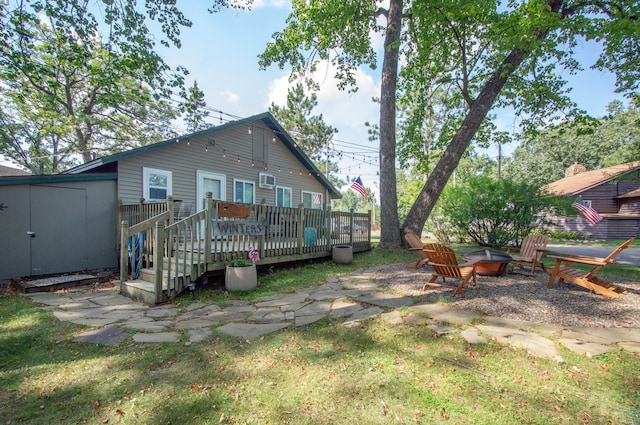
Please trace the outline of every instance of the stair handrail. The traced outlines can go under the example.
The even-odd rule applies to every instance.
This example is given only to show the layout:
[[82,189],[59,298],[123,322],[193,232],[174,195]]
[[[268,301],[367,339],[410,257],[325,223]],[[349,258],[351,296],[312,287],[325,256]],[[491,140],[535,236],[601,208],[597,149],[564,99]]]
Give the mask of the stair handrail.
[[[130,227],[128,221],[124,220],[121,222],[120,231],[120,284],[121,293],[124,284],[128,279],[129,275],[128,270],[128,238],[140,232],[146,232],[154,228],[157,222],[163,223],[170,220],[172,216],[172,211],[166,211],[134,225]],[[153,251],[146,254],[156,254],[156,244],[151,244],[149,241]]]

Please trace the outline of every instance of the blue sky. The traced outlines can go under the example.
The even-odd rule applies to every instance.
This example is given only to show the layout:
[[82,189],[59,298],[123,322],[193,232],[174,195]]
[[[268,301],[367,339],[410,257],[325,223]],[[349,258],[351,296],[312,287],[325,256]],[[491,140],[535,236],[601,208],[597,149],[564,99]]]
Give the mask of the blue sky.
[[[213,15],[206,11],[207,0],[178,2],[186,16],[193,22],[193,26],[182,30],[182,49],[160,49],[161,54],[172,67],[180,65],[190,70],[187,87],[196,79],[209,107],[241,118],[266,111],[271,103],[284,104],[288,86],[288,70],[281,70],[274,66],[266,70],[259,70],[257,57],[263,50],[273,33],[284,28],[290,9],[288,0],[256,0],[252,11],[224,10]],[[321,67],[317,75],[322,87],[314,114],[322,114],[325,122],[338,129],[335,145],[336,149],[355,153],[343,155],[340,165],[342,179],[351,181],[360,175],[365,186],[377,192],[377,142],[369,142],[365,121],[377,123],[379,119],[378,107],[370,98],[379,96],[380,70],[362,69],[357,75],[359,90],[355,95],[338,90],[331,70]],[[576,77],[568,77],[573,88],[573,98],[579,106],[595,116],[604,116],[609,101],[623,98],[614,93],[614,80],[611,75],[587,69],[599,52],[596,45],[587,44],[578,58],[585,61],[586,70]],[[497,126],[506,131],[517,131],[517,124],[512,114],[499,113]],[[504,146],[502,155],[509,155],[516,146]],[[219,124],[218,114],[211,113],[212,124]],[[497,157],[497,150],[493,148],[486,151],[491,157]],[[382,41],[376,39],[376,44],[381,48]]]

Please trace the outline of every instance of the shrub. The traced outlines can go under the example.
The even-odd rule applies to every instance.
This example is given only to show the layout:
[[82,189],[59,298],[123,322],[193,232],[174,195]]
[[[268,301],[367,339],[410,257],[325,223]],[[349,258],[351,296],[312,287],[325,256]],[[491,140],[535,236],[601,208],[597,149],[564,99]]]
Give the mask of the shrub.
[[479,176],[468,179],[463,185],[450,188],[449,193],[442,200],[442,212],[447,215],[451,224],[456,231],[466,233],[470,238],[481,246],[485,246],[497,248],[505,246],[511,243],[520,244],[523,238],[529,234],[535,226],[536,219],[539,213],[545,210],[554,209],[565,210],[570,208],[571,200],[548,194],[541,191],[537,186],[522,182],[517,182],[507,179],[498,180],[485,176]]

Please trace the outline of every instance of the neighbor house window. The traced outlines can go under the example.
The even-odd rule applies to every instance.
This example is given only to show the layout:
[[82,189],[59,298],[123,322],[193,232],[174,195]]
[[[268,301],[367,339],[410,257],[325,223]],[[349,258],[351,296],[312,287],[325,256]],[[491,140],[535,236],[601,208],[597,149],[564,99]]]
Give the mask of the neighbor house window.
[[323,195],[321,193],[311,192],[302,191],[302,201],[304,208],[311,209],[322,209],[322,199]]
[[143,198],[147,201],[159,201],[166,200],[168,196],[172,195],[172,172],[170,171],[156,169],[143,167]]
[[292,207],[292,189],[287,187],[282,187],[278,186],[276,189],[276,206],[281,207]]
[[255,203],[255,183],[251,181],[240,180],[234,179],[234,202],[251,204]]

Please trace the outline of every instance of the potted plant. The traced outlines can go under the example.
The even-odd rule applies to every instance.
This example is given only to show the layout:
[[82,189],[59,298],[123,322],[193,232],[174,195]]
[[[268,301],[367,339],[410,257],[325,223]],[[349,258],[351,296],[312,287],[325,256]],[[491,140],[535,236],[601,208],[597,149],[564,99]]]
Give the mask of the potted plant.
[[248,260],[245,258],[233,258],[228,264],[225,269],[225,288],[229,291],[245,291],[257,289],[257,272],[255,262],[260,260],[259,254],[251,244],[248,253]]

